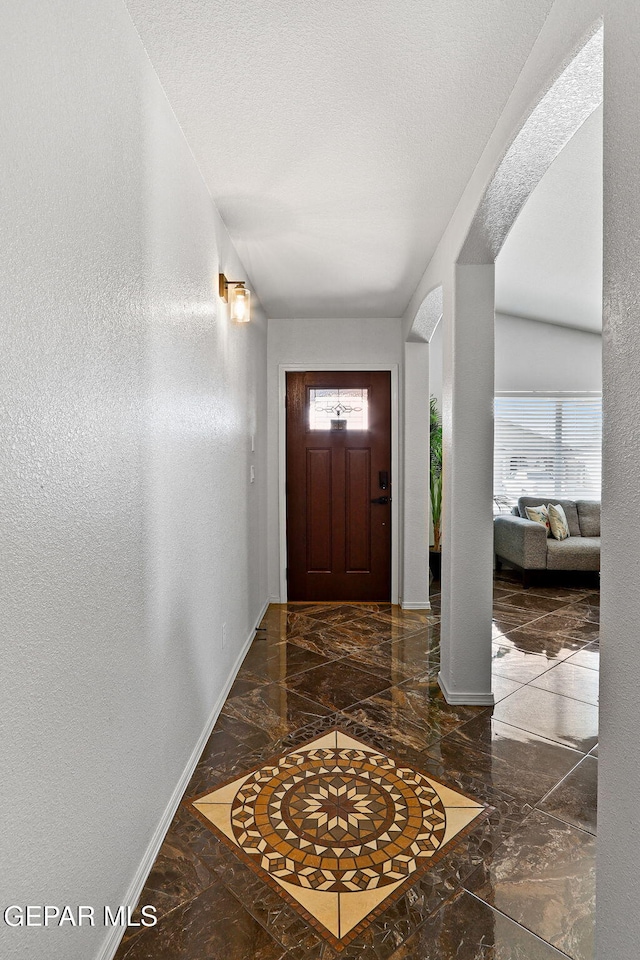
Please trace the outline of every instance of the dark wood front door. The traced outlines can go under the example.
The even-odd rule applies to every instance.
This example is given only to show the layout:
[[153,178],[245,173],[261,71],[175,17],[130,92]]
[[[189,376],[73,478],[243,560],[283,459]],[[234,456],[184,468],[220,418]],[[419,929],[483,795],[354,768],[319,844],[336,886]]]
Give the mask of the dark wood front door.
[[390,601],[391,568],[391,408],[389,372],[338,372],[287,373],[287,575],[289,600],[348,601]]

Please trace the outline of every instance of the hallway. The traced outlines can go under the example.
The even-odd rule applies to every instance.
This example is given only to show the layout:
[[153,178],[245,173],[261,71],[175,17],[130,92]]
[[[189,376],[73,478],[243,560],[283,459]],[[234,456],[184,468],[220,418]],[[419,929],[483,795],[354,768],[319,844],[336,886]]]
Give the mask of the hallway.
[[[572,960],[639,960],[640,767],[634,752],[639,724],[640,519],[640,273],[639,19],[632,0],[481,0],[328,3],[174,0],[39,1],[4,5],[2,34],[4,216],[2,449],[3,741],[3,910],[90,907],[97,924],[0,925],[0,954],[17,960],[232,959],[334,955],[363,960],[567,956]],[[370,471],[372,509],[391,536],[390,592],[368,594],[398,607],[288,607],[286,382],[288,373],[385,372],[391,375],[391,462]],[[554,399],[553,455],[506,454],[501,475],[517,495],[583,497],[585,484],[602,503],[600,620],[591,583],[562,594],[496,584],[493,704],[491,657],[495,410],[510,396]],[[363,770],[374,754],[370,794],[339,779],[290,798],[296,813],[325,830],[367,829],[378,848],[362,874],[327,878],[331,902],[294,892],[290,865],[251,869],[242,839],[226,835],[235,804],[241,780],[286,763],[292,753],[346,751],[335,762]],[[442,417],[442,617],[429,585],[430,397]],[[405,771],[391,791],[403,819],[403,789],[421,786],[405,887],[393,845],[408,836],[379,791],[399,762]],[[564,402],[602,400],[602,472],[589,473],[597,443],[565,436]],[[124,932],[110,917],[147,901],[159,908],[158,926]],[[478,815],[447,835],[439,790]],[[597,936],[593,946],[594,774],[598,769]],[[345,919],[340,907],[351,883],[379,891]],[[335,845],[305,839],[326,871]],[[607,650],[601,671],[595,669],[600,632]]]
[[[447,706],[435,682],[439,667],[439,592],[434,592],[431,611],[406,611],[384,604],[338,605],[293,604],[269,607],[198,764],[139,901],[157,907],[159,925],[141,932],[133,928],[122,944],[115,960],[290,960],[296,958],[386,960],[544,960],[564,956],[579,960],[593,960],[599,594],[589,582],[571,587],[539,586],[525,592],[509,570],[495,580],[493,664],[495,708]],[[446,833],[442,851],[379,903],[342,942],[331,938],[326,927],[282,892],[282,887],[238,850],[238,841],[225,842],[201,811],[222,806],[215,789],[317,739],[332,745],[335,729],[344,746],[362,746],[366,757],[388,757],[422,772],[429,780],[449,788],[446,817],[454,819],[463,808],[468,826],[454,836]]]

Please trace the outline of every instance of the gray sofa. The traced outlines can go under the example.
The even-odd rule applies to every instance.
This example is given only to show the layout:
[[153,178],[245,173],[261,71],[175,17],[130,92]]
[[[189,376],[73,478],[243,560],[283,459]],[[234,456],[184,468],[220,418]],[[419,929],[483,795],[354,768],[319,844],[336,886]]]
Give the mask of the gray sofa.
[[[559,500],[547,497],[526,496],[519,499],[511,514],[497,515],[494,520],[494,547],[496,558],[496,568],[500,569],[503,562],[522,570],[524,585],[528,587],[530,580],[530,571],[552,570],[557,571],[598,571],[600,567],[600,503],[596,501],[581,501]],[[546,536],[546,530],[541,524],[527,519],[524,507],[550,503],[561,503],[567,518],[570,536],[562,542]]]

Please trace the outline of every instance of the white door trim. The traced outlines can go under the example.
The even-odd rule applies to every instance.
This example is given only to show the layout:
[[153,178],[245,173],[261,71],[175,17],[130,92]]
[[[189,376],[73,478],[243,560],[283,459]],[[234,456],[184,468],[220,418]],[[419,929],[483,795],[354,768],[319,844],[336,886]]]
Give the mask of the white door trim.
[[399,438],[399,364],[343,363],[320,364],[316,362],[308,363],[283,363],[278,365],[278,481],[279,527],[280,593],[281,602],[287,602],[286,568],[287,564],[286,497],[286,414],[285,401],[287,372],[343,371],[389,371],[391,375],[391,471],[393,490],[391,509],[392,535],[391,540],[391,602],[397,605],[399,593],[399,570],[400,538],[399,521],[402,484],[400,475]]

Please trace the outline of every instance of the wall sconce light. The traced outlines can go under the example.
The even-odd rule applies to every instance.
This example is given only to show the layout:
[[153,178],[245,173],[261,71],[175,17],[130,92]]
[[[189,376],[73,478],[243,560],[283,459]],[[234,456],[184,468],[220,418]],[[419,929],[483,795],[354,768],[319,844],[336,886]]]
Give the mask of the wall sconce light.
[[250,292],[245,286],[243,281],[235,281],[227,280],[224,274],[219,273],[219,296],[225,302],[229,302],[230,308],[230,319],[235,322],[242,323],[250,321]]

